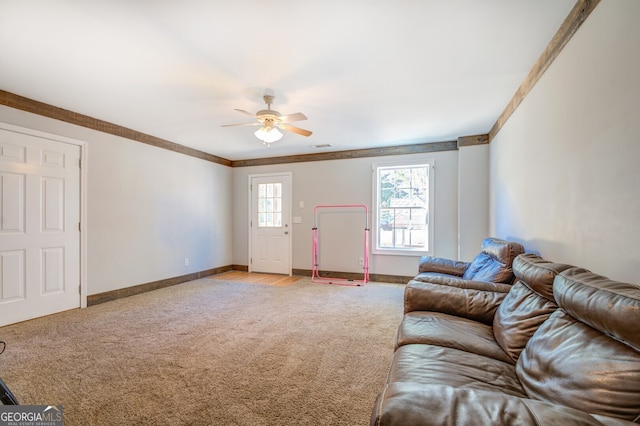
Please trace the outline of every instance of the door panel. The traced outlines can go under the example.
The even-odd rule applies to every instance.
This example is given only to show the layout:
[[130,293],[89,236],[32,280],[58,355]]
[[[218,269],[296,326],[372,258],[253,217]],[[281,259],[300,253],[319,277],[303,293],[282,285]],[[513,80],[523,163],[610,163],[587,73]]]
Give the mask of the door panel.
[[19,300],[24,298],[26,285],[24,277],[25,254],[25,250],[7,250],[0,253],[0,269],[1,273],[0,277],[2,301],[12,301]]
[[250,271],[257,272],[291,274],[291,253],[290,249],[291,243],[290,210],[291,175],[278,175],[276,176],[263,176],[251,177],[250,191],[251,196],[250,245]]
[[0,129],[0,209],[2,220],[0,226],[0,326],[74,308],[80,307],[80,170],[79,166],[80,152],[79,146],[30,135]]

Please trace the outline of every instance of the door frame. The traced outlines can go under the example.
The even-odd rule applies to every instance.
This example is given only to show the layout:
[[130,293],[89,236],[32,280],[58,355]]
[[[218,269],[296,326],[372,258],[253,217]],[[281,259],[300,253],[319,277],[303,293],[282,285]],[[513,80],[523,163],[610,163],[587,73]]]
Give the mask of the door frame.
[[[247,217],[248,239],[248,272],[252,272],[252,261],[251,263],[253,248],[252,250],[253,238],[253,228],[251,225],[253,210],[254,209],[252,191],[252,179],[257,178],[283,176],[288,177],[289,184],[288,191],[290,201],[282,206],[288,210],[289,221],[292,222],[292,215],[293,195],[292,191],[293,183],[293,179],[292,172],[288,172],[279,172],[255,174],[249,174],[247,186],[248,194],[248,213]],[[288,261],[289,267],[288,275],[291,276],[293,268],[292,261],[292,255],[293,227],[289,222],[289,240],[288,247],[289,257]]]
[[39,137],[57,142],[80,146],[80,175],[79,202],[80,210],[79,215],[80,225],[79,258],[80,266],[79,276],[80,282],[80,308],[87,308],[87,229],[86,225],[87,221],[87,204],[88,142],[37,130],[27,128],[14,125],[4,122],[0,122],[0,129],[31,136]]

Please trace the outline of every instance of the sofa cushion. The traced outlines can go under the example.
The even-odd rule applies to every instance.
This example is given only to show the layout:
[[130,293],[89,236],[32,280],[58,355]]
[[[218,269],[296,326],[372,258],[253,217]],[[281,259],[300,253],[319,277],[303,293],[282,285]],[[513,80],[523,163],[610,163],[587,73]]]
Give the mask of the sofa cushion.
[[422,256],[420,260],[418,269],[419,273],[425,272],[429,272],[461,277],[469,265],[469,262],[466,262],[449,259],[430,256]]
[[403,345],[396,350],[388,376],[388,383],[401,382],[410,382],[426,384],[439,384],[471,389],[486,390],[522,397],[526,396],[516,376],[514,366],[508,363],[457,349],[425,344]]
[[497,309],[493,321],[493,330],[496,341],[508,355],[512,362],[515,363],[528,341],[542,323],[558,308],[553,295],[553,282],[557,274],[571,267],[570,265],[555,263],[546,260],[534,254],[521,254],[513,261],[513,270],[517,280],[501,304]]
[[463,279],[479,281],[486,281],[500,283],[509,283],[513,280],[512,263],[515,258],[524,252],[524,248],[521,244],[502,240],[495,238],[488,238],[483,241],[481,252],[471,263],[466,269],[462,277]]
[[511,284],[489,282],[485,281],[465,280],[459,277],[455,277],[444,274],[429,272],[424,272],[415,276],[413,280],[437,284],[477,290],[491,291],[507,293],[511,288]]
[[640,352],[640,285],[617,282],[591,272],[582,268],[573,268],[560,274],[554,282],[554,295],[559,306],[570,315],[595,329],[599,330],[614,339],[622,342]]
[[437,312],[416,311],[405,314],[398,330],[396,348],[408,344],[429,344],[453,348],[485,356],[509,363],[515,364],[512,360],[495,341],[493,331],[491,326],[475,321],[460,317]]
[[616,417],[633,421],[640,420],[640,313],[640,287],[630,284],[615,282],[580,268],[572,268],[563,272],[555,278],[553,289],[559,308],[540,327],[529,341],[516,364],[516,372],[527,394],[531,398],[564,405],[591,413]]
[[488,324],[492,323],[495,311],[507,293],[499,292],[478,290],[411,280],[405,288],[404,303],[404,313],[414,311],[427,311],[440,312],[460,316]]
[[631,423],[610,418],[605,418],[566,407],[489,391],[460,388],[446,385],[429,385],[407,382],[399,382],[386,385],[378,397],[369,423],[374,426],[389,425],[447,425],[466,426],[489,425],[566,425],[599,426],[630,425]]

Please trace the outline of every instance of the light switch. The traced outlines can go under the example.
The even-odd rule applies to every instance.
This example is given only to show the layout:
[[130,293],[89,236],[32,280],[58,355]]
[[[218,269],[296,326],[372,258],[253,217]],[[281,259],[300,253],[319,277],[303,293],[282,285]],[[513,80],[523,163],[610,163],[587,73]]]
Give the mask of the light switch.
[[296,224],[301,224],[302,222],[302,218],[300,217],[294,216],[293,219],[293,223]]
[[299,208],[304,208],[304,201],[299,201]]

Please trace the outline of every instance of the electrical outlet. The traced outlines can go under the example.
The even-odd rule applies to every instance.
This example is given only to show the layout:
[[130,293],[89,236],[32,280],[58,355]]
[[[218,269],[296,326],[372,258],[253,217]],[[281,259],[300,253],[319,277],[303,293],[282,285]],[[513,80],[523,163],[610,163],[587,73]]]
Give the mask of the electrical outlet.
[[361,256],[359,259],[359,264],[360,266],[364,266],[364,257]]
[[190,262],[189,258],[184,258],[184,266],[189,266]]

